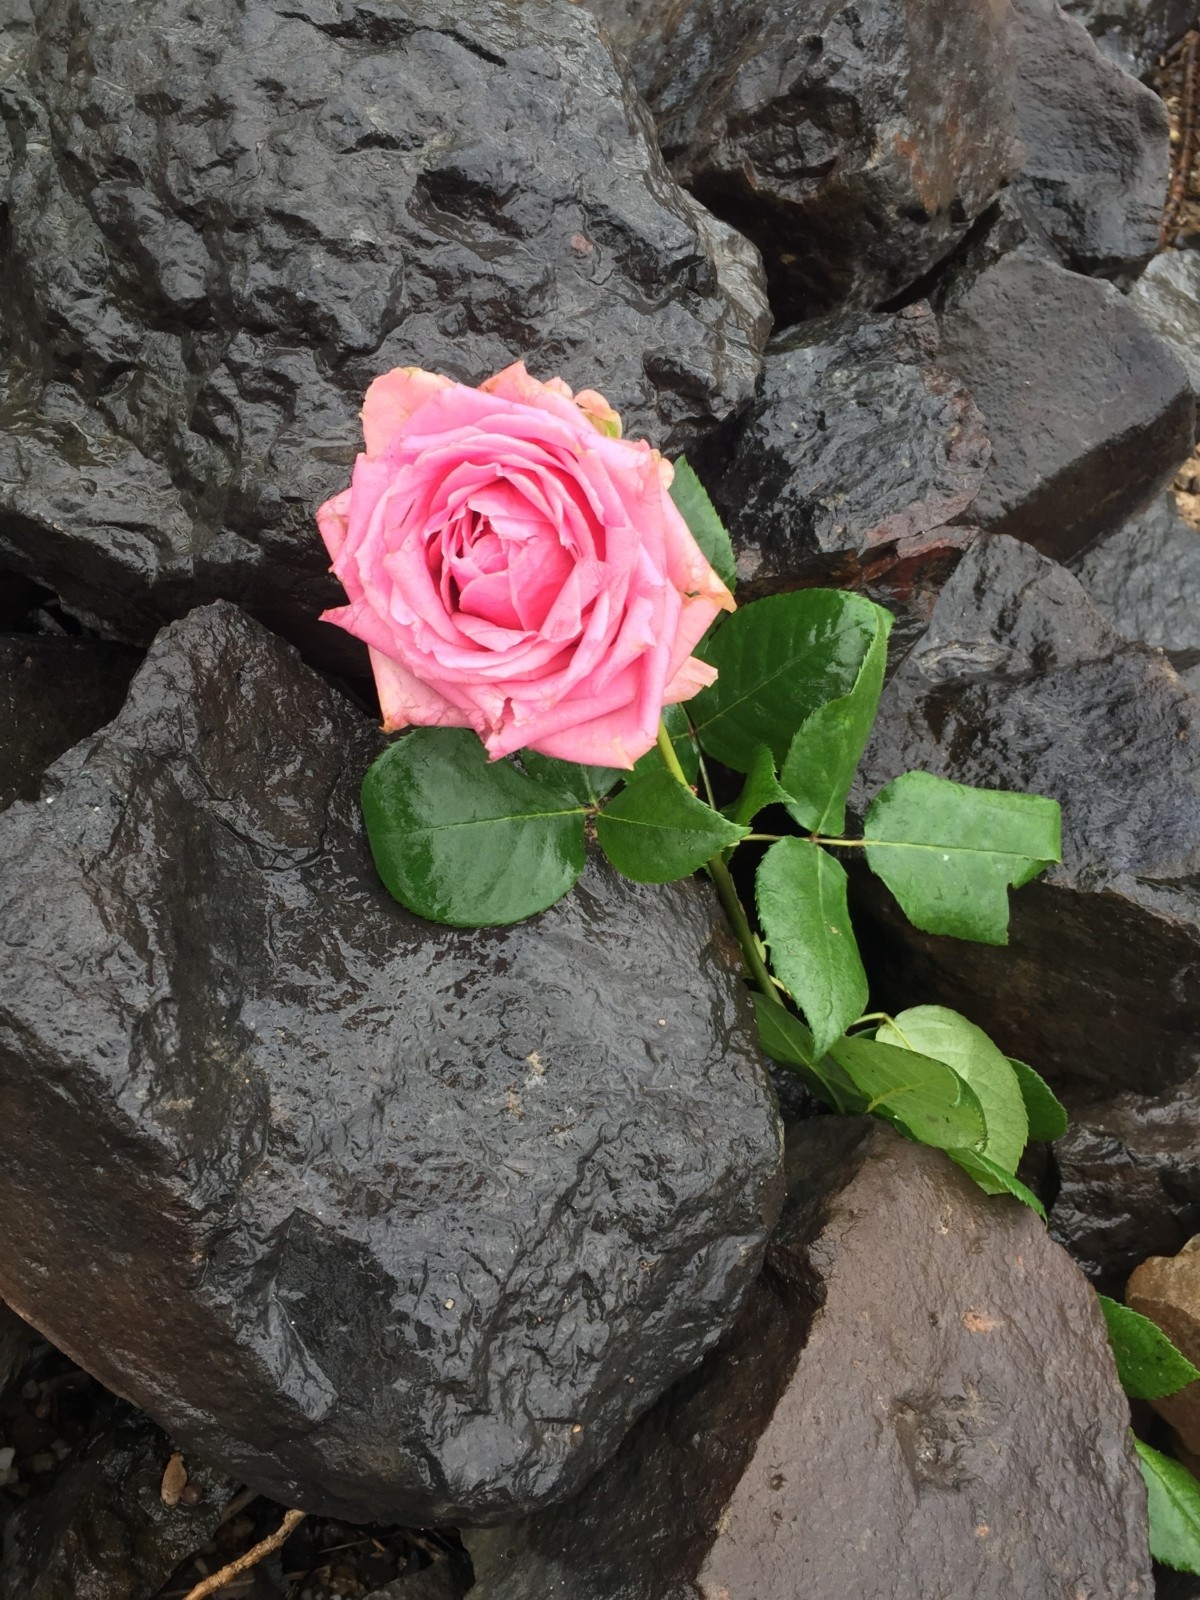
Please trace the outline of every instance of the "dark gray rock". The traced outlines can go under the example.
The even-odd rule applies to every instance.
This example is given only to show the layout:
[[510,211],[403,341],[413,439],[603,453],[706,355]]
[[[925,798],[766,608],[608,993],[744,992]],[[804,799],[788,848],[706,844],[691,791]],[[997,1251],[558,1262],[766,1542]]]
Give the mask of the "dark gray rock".
[[1187,371],[1194,393],[1200,395],[1200,255],[1193,251],[1166,250],[1155,256],[1129,293],[1129,302],[1148,327],[1164,341]]
[[36,1332],[0,1300],[0,1396],[5,1391],[12,1380],[19,1375],[37,1338]]
[[1064,561],[1147,505],[1189,454],[1193,437],[1194,403],[1186,372],[1111,284],[1092,281],[1020,250],[1004,256],[978,274],[961,296],[953,296],[942,319],[941,364],[963,380],[982,410],[993,447],[992,464],[971,510],[972,519],[988,530],[1011,534]]
[[0,1594],[19,1600],[153,1600],[178,1564],[210,1540],[237,1485],[200,1461],[191,1458],[185,1463],[194,1503],[166,1505],[160,1487],[173,1446],[160,1429],[122,1402],[113,1400],[102,1407],[91,1434],[45,1492],[23,1503],[6,1522],[0,1563]]
[[1077,270],[1124,280],[1136,274],[1156,250],[1170,167],[1168,111],[1159,97],[1102,54],[1080,22],[1064,13],[1054,0],[1012,0],[1011,48],[1014,56],[1019,133],[1027,155],[1014,187],[1027,199],[1066,264]]
[[1195,1132],[1200,1121],[1200,1083],[1192,1079],[1158,1097],[1127,1093],[1096,1103],[1074,1104],[1068,1133],[1053,1146],[1058,1188],[1048,1217],[1052,1235],[1067,1248],[1100,1290],[1121,1298],[1129,1274],[1148,1255],[1174,1255],[1200,1228],[1200,1150]]
[[1177,668],[1189,669],[1200,663],[1200,534],[1180,516],[1174,495],[1169,490],[1138,516],[1087,552],[1072,567],[1095,605],[1124,637],[1161,648]]
[[57,757],[112,718],[119,710],[141,654],[128,647],[87,639],[0,634],[0,811],[15,798],[35,799],[43,772]]
[[345,482],[361,437],[356,413],[369,380],[390,367],[415,363],[475,383],[519,356],[537,373],[600,389],[625,414],[629,430],[677,450],[703,433],[751,394],[768,325],[754,250],[683,195],[662,164],[647,115],[582,9],[541,0],[440,10],[436,0],[219,0],[198,10],[186,0],[137,0],[116,10],[101,0],[33,0],[34,30],[13,42],[0,83],[0,204],[8,221],[0,293],[11,322],[0,367],[0,558],[136,640],[206,597],[233,597],[327,663],[360,657],[315,615],[337,595],[313,521],[314,506]]
[[815,583],[857,588],[926,620],[919,600],[935,594],[974,531],[959,524],[981,485],[991,452],[980,413],[964,386],[937,364],[937,321],[923,304],[894,315],[843,314],[802,324],[771,342],[754,402],[708,441],[694,460],[735,542],[742,600]]
[[1085,25],[1102,50],[1125,70],[1141,77],[1153,68],[1160,54],[1196,21],[1195,0],[1061,0],[1062,9]]
[[853,799],[860,812],[877,789],[907,769],[924,769],[973,786],[1051,795],[1063,807],[1063,864],[1011,897],[1010,945],[1002,949],[923,934],[909,926],[876,879],[859,879],[861,905],[883,930],[875,965],[877,999],[883,1006],[939,1002],[965,1012],[1003,1046],[1062,1086],[1073,1106],[1129,1092],[1163,1097],[1200,1070],[1200,705],[1162,656],[1121,638],[1093,607],[1077,579],[1024,544],[995,535],[972,546],[943,590],[924,639],[909,653],[886,690]]
[[1006,9],[1001,3],[964,5],[954,0],[677,0],[665,6],[636,8],[626,0],[594,0],[598,14],[633,60],[635,77],[657,119],[662,147],[677,177],[709,207],[756,242],[764,255],[777,316],[786,323],[841,307],[878,305],[906,289],[952,248],[1020,165]]
[[5,979],[0,1005],[0,1294],[59,1347],[201,1454],[283,1502],[363,1520],[479,1522],[569,1495],[602,1463],[636,1417],[725,1331],[752,1280],[778,1203],[779,1119],[714,898],[701,883],[639,889],[597,864],[561,905],[520,927],[469,933],[426,925],[391,902],[375,876],[359,817],[358,786],[381,741],[373,726],[277,641],[226,604],[197,611],[159,636],[117,719],[50,769],[38,805],[17,802],[0,817],[0,924],[5,928]]
[[934,1593],[988,1600],[1047,1600],[1051,1596],[1151,1596],[1143,1488],[1128,1437],[1128,1407],[1117,1383],[1098,1305],[1081,1275],[1032,1214],[1009,1200],[987,1200],[944,1155],[907,1142],[877,1124],[826,1118],[805,1125],[788,1149],[794,1184],[763,1275],[730,1339],[641,1422],[617,1456],[573,1504],[513,1526],[466,1536],[479,1578],[470,1600],[724,1600],[850,1597],[860,1600],[929,1600]]

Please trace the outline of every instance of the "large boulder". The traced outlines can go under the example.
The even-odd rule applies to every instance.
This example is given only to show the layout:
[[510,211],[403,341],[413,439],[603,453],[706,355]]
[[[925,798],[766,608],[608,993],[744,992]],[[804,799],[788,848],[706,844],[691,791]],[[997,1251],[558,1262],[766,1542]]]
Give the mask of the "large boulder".
[[1200,395],[1200,254],[1189,250],[1166,250],[1154,257],[1129,293],[1129,303],[1146,324],[1167,344],[1188,373],[1194,394]]
[[718,1600],[795,1600],[796,1596],[865,1600],[928,1600],[934,1594],[989,1600],[1151,1596],[1144,1493],[1099,1308],[1084,1279],[1031,1212],[1008,1200],[989,1200],[942,1154],[907,1142],[877,1124],[828,1118],[807,1124],[789,1142],[790,1197],[761,1278],[731,1337],[642,1421],[617,1456],[573,1504],[516,1525],[467,1536],[479,1580],[469,1600],[642,1600],[696,1595]]
[[1014,188],[1028,200],[1064,262],[1075,270],[1126,279],[1136,274],[1156,250],[1170,167],[1168,111],[1159,97],[1100,52],[1081,22],[1067,15],[1054,0],[1012,0],[1011,46],[1014,58],[1019,132],[1027,154]]
[[314,506],[345,482],[361,437],[357,414],[368,381],[389,367],[416,363],[474,383],[520,356],[536,374],[602,390],[625,415],[629,432],[678,450],[751,394],[768,321],[754,249],[684,196],[664,168],[647,115],[584,11],[561,0],[470,1],[448,13],[431,0],[174,0],[32,0],[32,25],[0,54],[0,213],[4,214],[0,342],[0,561],[45,581],[77,609],[143,642],[160,622],[209,597],[235,598],[324,661],[359,659],[356,648],[313,620],[338,594],[313,524]]
[[916,305],[894,315],[841,314],[802,324],[772,341],[753,403],[709,439],[695,461],[735,542],[742,599],[813,584],[860,588],[920,615],[919,596],[933,597],[974,531],[962,524],[992,455],[981,414],[963,384],[939,365],[937,321],[926,305]]
[[1012,896],[1009,946],[1002,949],[923,934],[907,923],[877,879],[860,877],[860,903],[882,930],[875,969],[880,1004],[944,1003],[969,1015],[1013,1055],[1028,1061],[1063,1087],[1073,1107],[1127,1092],[1145,1097],[1148,1107],[1200,1071],[1200,705],[1162,655],[1123,638],[1097,613],[1075,576],[1018,541],[993,535],[970,548],[943,590],[928,629],[888,685],[852,800],[860,813],[875,791],[907,769],[923,769],[979,787],[1047,794],[1063,805],[1063,863]]
[[0,1005],[0,1295],[63,1350],[202,1456],[283,1502],[358,1519],[475,1523],[564,1497],[582,1485],[663,1389],[694,1366],[731,1322],[753,1278],[778,1204],[779,1126],[744,987],[728,959],[729,940],[708,887],[638,888],[597,864],[559,906],[524,925],[475,933],[430,926],[392,903],[374,873],[358,810],[361,775],[382,744],[374,727],[280,643],[230,605],[197,610],[159,636],[115,721],[50,768],[37,803],[15,802],[0,818],[0,921],[5,931],[5,978]]
[[941,363],[964,382],[983,411],[993,448],[991,465],[970,516],[986,529],[1013,535],[1064,561],[1147,505],[1190,453],[1195,408],[1187,373],[1113,286],[1066,270],[1029,249],[1003,254],[949,293],[942,319]]
[[677,177],[711,209],[746,233],[763,251],[777,314],[785,323],[842,307],[879,305],[908,288],[952,248],[1020,165],[1006,0],[735,0],[675,0],[662,7],[625,0],[592,0],[593,7],[634,62],[635,75],[657,120],[662,147]]

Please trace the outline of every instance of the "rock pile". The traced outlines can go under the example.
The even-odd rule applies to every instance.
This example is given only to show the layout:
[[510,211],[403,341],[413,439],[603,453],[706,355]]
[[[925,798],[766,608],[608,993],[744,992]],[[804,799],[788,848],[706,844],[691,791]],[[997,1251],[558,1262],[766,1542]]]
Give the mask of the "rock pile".
[[[340,1517],[463,1526],[477,1566],[475,1600],[662,1600],[686,1590],[736,1600],[926,1595],[935,1581],[984,1597],[1149,1593],[1142,1496],[1096,1311],[1061,1246],[1116,1291],[1149,1250],[1172,1256],[1200,1227],[1200,631],[1200,539],[1163,492],[1194,445],[1200,323],[1194,258],[1154,254],[1170,156],[1164,108],[1136,76],[1191,19],[1174,0],[589,0],[471,0],[451,12],[430,0],[0,1],[0,1251],[0,1295],[119,1395],[88,1461],[6,1521],[0,1587],[60,1600],[55,1550],[102,1487],[137,1502],[164,1442],[131,1402],[226,1481]],[[1055,1245],[1012,1203],[983,1200],[946,1161],[875,1130],[818,1117],[791,1129],[785,1214],[781,1116],[709,888],[635,889],[594,861],[573,895],[528,925],[472,935],[418,924],[383,894],[361,834],[356,787],[380,743],[356,645],[315,618],[336,597],[311,512],[347,476],[367,381],[409,363],[475,382],[513,359],[607,394],[633,433],[691,458],[735,536],[744,598],[819,583],[858,587],[897,612],[891,680],[854,803],[905,769],[1056,796],[1064,808],[1064,865],[1016,897],[1008,950],[935,940],[908,927],[882,888],[855,881],[877,1004],[950,1003],[1055,1081],[1074,1123],[1041,1167]],[[154,1566],[126,1560],[98,1600],[152,1600],[180,1524],[164,1517]]]

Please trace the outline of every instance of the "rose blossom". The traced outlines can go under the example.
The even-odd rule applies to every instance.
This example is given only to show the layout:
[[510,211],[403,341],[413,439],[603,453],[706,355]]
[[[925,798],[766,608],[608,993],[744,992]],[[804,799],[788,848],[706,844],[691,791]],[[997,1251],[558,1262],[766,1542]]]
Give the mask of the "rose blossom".
[[691,653],[720,609],[733,609],[733,598],[711,568],[668,493],[675,469],[645,442],[621,440],[619,417],[600,395],[533,379],[519,362],[474,389],[417,368],[397,368],[371,383],[362,411],[366,450],[355,463],[351,486],[319,508],[317,523],[350,603],[323,616],[367,643],[387,732],[415,724],[474,728],[493,760],[523,748],[574,762],[628,768],[654,744],[661,708],[690,698],[716,675]]

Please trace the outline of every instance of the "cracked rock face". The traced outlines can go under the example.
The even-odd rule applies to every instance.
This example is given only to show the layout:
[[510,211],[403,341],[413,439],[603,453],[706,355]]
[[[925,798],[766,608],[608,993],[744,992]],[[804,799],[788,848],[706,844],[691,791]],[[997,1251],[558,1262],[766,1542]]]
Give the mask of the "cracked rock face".
[[861,901],[886,931],[876,965],[881,1005],[939,1002],[969,1015],[1009,1053],[1028,1061],[1063,1087],[1070,1109],[1123,1093],[1164,1099],[1200,1071],[1200,705],[1162,654],[1125,639],[1094,608],[1076,577],[1022,543],[994,534],[971,548],[941,593],[925,636],[907,655],[885,692],[852,799],[860,814],[876,791],[904,771],[921,768],[972,786],[1050,795],[1063,806],[1063,863],[1011,896],[1010,944],[1002,949],[923,934],[907,923],[877,879],[859,879]]
[[1141,77],[1152,69],[1160,53],[1194,23],[1196,12],[1193,0],[1062,0],[1062,9],[1084,24],[1105,53],[1127,71]]
[[633,5],[630,0],[592,0],[593,7],[633,62],[635,76],[657,120],[662,147],[677,177],[710,208],[752,238],[763,252],[777,314],[785,323],[848,306],[877,306],[907,288],[949,251],[1021,164],[1013,100],[1007,0],[857,0],[675,0],[664,6]]
[[754,1277],[779,1200],[779,1120],[715,901],[703,884],[636,888],[597,863],[561,905],[518,927],[469,933],[426,925],[391,902],[375,876],[357,808],[360,778],[382,741],[359,713],[256,624],[223,603],[196,611],[158,637],[117,719],[51,767],[37,803],[15,802],[0,817],[0,923],[5,929],[5,979],[0,1005],[0,1295],[63,1350],[212,1463],[285,1503],[362,1520],[480,1523],[569,1496],[610,1456],[633,1421],[726,1331]]
[[642,1420],[612,1463],[570,1505],[514,1525],[466,1535],[479,1580],[469,1600],[795,1600],[795,1596],[929,1600],[933,1593],[989,1600],[1037,1600],[1089,1594],[1135,1598],[1152,1595],[1142,1483],[1129,1440],[1127,1403],[1117,1381],[1099,1307],[1082,1275],[1030,1211],[1009,1200],[989,1200],[940,1152],[922,1148],[873,1123],[825,1117],[789,1133],[790,1195],[759,1281],[728,1340]]
[[755,251],[683,194],[663,167],[646,114],[585,12],[565,3],[469,4],[446,12],[433,0],[215,0],[198,9],[185,0],[30,0],[0,45],[0,214],[6,223],[0,301],[0,560],[50,585],[78,610],[144,643],[159,623],[215,596],[236,599],[327,663],[359,662],[315,614],[338,598],[311,515],[344,482],[361,437],[356,413],[370,378],[396,365],[419,364],[473,383],[522,356],[535,374],[602,390],[626,417],[627,431],[677,451],[751,394],[768,323]]

